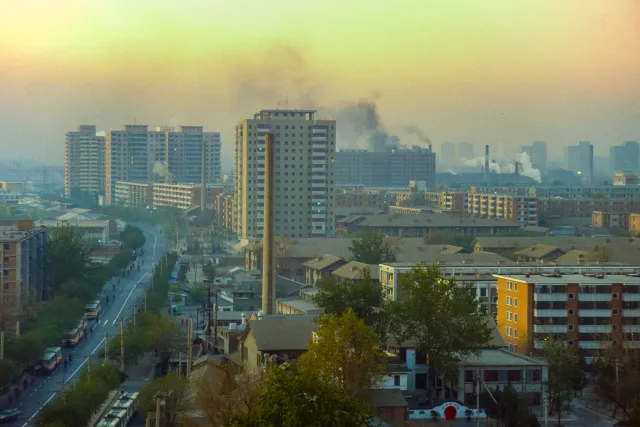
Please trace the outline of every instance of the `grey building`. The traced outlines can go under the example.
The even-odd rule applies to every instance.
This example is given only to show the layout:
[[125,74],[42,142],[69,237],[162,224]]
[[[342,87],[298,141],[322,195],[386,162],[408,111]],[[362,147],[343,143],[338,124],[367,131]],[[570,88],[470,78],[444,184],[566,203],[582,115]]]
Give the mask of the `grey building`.
[[540,170],[542,175],[546,172],[547,154],[547,144],[543,141],[535,141],[532,145],[524,146],[522,147],[522,151],[528,154],[531,161],[532,167]]
[[567,169],[579,176],[584,184],[589,184],[593,182],[594,178],[594,156],[593,145],[588,141],[581,141],[576,145],[567,147],[565,151],[565,161]]
[[66,197],[70,197],[73,190],[78,190],[90,194],[99,194],[103,192],[105,187],[105,136],[98,135],[96,132],[96,126],[90,125],[79,125],[75,131],[67,132],[65,136],[65,155],[64,178],[64,189]]
[[633,172],[638,172],[640,169],[640,144],[635,141],[628,141],[619,146],[612,146],[609,151],[610,173],[613,173],[617,170]]

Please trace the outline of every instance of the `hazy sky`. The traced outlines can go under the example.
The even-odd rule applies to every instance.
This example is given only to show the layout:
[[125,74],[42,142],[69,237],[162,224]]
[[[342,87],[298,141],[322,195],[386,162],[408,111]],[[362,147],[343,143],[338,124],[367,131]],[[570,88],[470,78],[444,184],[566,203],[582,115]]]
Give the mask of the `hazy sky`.
[[289,107],[317,106],[337,109],[362,97],[376,100],[384,126],[411,144],[413,136],[403,135],[402,128],[411,123],[420,126],[437,146],[445,140],[518,146],[537,140],[546,140],[559,155],[561,146],[591,139],[599,153],[612,143],[640,139],[640,2],[635,0],[474,0],[334,0],[314,1],[261,0],[0,0],[0,145],[3,155],[26,156],[61,164],[64,158],[64,132],[81,123],[96,124],[99,129],[120,128],[123,123],[158,125],[204,125],[206,130],[222,132],[225,160],[231,160],[234,124],[260,108],[273,108],[288,95]]

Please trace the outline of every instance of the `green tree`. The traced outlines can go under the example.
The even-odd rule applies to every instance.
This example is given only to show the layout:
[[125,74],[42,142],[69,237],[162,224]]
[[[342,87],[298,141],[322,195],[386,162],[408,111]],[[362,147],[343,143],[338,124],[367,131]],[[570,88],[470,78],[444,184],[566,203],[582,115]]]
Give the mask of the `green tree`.
[[552,340],[547,342],[544,348],[544,355],[548,363],[548,378],[546,385],[550,403],[550,408],[557,413],[559,426],[561,423],[561,417],[562,409],[571,403],[574,393],[576,366],[579,365],[579,356],[577,350],[573,347],[569,347],[563,342]]
[[488,392],[482,392],[480,396],[480,406],[485,409],[487,416],[498,420],[503,427],[538,427],[539,425],[537,418],[528,408],[522,399],[509,383],[503,390],[496,389],[491,393],[496,402],[491,397]]
[[67,281],[80,278],[86,273],[90,262],[90,252],[80,237],[67,222],[52,231],[47,253],[49,270],[54,289],[59,289],[62,284]]
[[141,247],[145,244],[146,240],[143,231],[136,227],[128,226],[121,232],[120,239],[123,247],[129,250],[136,249]]
[[208,281],[213,281],[216,275],[216,269],[212,262],[208,261],[203,267],[203,272],[205,276]]
[[385,337],[388,329],[387,312],[383,307],[384,303],[383,293],[380,285],[371,279],[369,268],[364,268],[360,279],[355,281],[329,278],[322,281],[318,292],[314,298],[314,303],[323,309],[325,314],[339,316],[351,309],[358,318],[363,320],[366,325],[373,327],[381,338]]
[[374,230],[369,229],[365,229],[360,235],[352,239],[352,245],[349,249],[352,255],[353,260],[367,264],[377,264],[396,261],[396,254],[395,250],[385,238]]
[[596,363],[596,383],[594,391],[600,402],[613,408],[611,414],[621,422],[617,425],[632,426],[640,425],[640,386],[640,361],[636,352],[629,353],[616,348],[611,348],[604,352],[598,359]]
[[467,284],[457,284],[452,280],[441,277],[439,266],[435,265],[424,268],[418,266],[400,279],[400,294],[395,296],[398,301],[391,303],[391,332],[400,343],[411,339],[415,341],[417,350],[424,354],[429,368],[435,371],[434,379],[439,376],[454,380],[457,373],[456,363],[459,357],[475,354],[490,342],[491,330],[485,313],[476,298],[474,290]]
[[386,355],[379,343],[378,336],[374,330],[365,324],[363,320],[357,318],[353,311],[349,310],[340,316],[325,316],[320,319],[319,328],[309,344],[308,350],[299,360],[300,369],[306,375],[318,377],[325,381],[334,383],[351,396],[356,396],[357,394],[376,387],[387,373]]
[[163,406],[162,417],[163,421],[161,425],[173,426],[177,426],[179,417],[184,414],[193,409],[193,405],[194,397],[187,378],[175,373],[170,373],[165,376],[154,379],[149,386],[142,390],[140,396],[140,406],[144,411],[155,412],[156,406],[156,399],[161,399]]
[[201,283],[195,283],[190,287],[188,292],[190,303],[195,305],[202,306],[206,305],[208,296],[208,288]]
[[269,427],[273,426],[290,427],[306,426],[311,427],[340,426],[365,426],[371,424],[372,414],[371,408],[345,393],[342,389],[331,383],[322,381],[317,377],[304,375],[295,363],[287,371],[275,367],[269,370],[263,378],[264,383],[257,400],[257,408],[243,414],[236,414],[231,425],[235,427]]

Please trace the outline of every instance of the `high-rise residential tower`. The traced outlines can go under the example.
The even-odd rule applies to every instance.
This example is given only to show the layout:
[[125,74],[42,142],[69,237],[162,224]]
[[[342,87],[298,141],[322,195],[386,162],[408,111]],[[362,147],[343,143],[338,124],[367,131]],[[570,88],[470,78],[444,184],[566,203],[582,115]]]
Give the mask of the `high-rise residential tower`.
[[241,238],[262,237],[264,228],[264,206],[265,136],[269,131],[275,136],[275,234],[282,237],[322,237],[334,235],[334,160],[336,144],[336,120],[316,120],[316,110],[289,110],[269,109],[260,111],[251,118],[240,121],[236,127],[235,159],[236,163],[235,184],[236,203],[235,208],[236,224]]
[[65,196],[70,197],[75,190],[94,195],[102,193],[105,188],[105,137],[96,134],[96,126],[90,125],[79,125],[75,131],[66,132],[65,153]]
[[462,159],[475,159],[475,152],[474,145],[469,142],[462,142],[457,145],[456,161],[460,161]]
[[539,169],[542,174],[546,171],[547,155],[547,144],[543,141],[535,141],[532,145],[524,146],[522,148],[522,152],[528,153],[533,169]]
[[167,131],[165,138],[165,163],[174,183],[197,183],[202,181],[202,144],[205,143],[205,175],[206,183],[215,183],[221,177],[220,151],[221,149],[220,134],[216,132],[204,132],[202,126],[181,126],[179,132]]
[[457,163],[456,154],[456,146],[452,143],[446,142],[441,144],[440,149],[440,155],[438,160],[438,164],[441,165],[452,166]]
[[144,182],[148,181],[149,169],[148,134],[147,125],[124,125],[124,130],[114,130],[106,132],[106,147],[105,156],[106,160],[105,195],[106,202],[108,205],[112,204],[115,192],[115,184],[117,181],[140,182]]
[[578,175],[583,183],[588,184],[592,183],[594,178],[593,145],[588,141],[581,141],[576,145],[567,147],[565,151],[565,161],[567,169]]
[[635,141],[626,141],[623,145],[617,146],[612,146],[610,149],[610,166],[611,172],[615,172],[617,170],[633,172],[637,172],[640,171],[640,144]]

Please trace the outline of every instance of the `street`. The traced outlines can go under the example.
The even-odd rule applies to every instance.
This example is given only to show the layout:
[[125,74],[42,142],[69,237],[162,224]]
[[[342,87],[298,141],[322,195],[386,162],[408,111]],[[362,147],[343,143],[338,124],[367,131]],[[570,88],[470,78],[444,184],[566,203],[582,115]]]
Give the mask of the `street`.
[[[147,226],[138,225],[143,231],[146,238],[143,256],[138,258],[144,260],[144,265],[140,266],[140,271],[134,270],[127,276],[121,279],[114,296],[112,286],[118,280],[113,280],[106,283],[100,295],[103,302],[103,310],[94,330],[80,343],[74,348],[63,349],[64,356],[73,355],[73,360],[65,369],[63,365],[57,369],[55,373],[47,377],[37,377],[18,401],[17,408],[22,411],[22,418],[8,425],[24,427],[31,424],[40,410],[57,396],[63,385],[68,388],[73,386],[74,379],[81,373],[89,358],[92,357],[92,364],[103,363],[96,357],[105,342],[105,334],[108,333],[110,338],[118,334],[120,328],[119,321],[120,317],[129,318],[133,313],[134,305],[139,305],[145,291],[145,286],[151,279],[153,267],[165,251],[164,238],[161,233]],[[106,296],[110,297],[110,303],[105,306]]]

